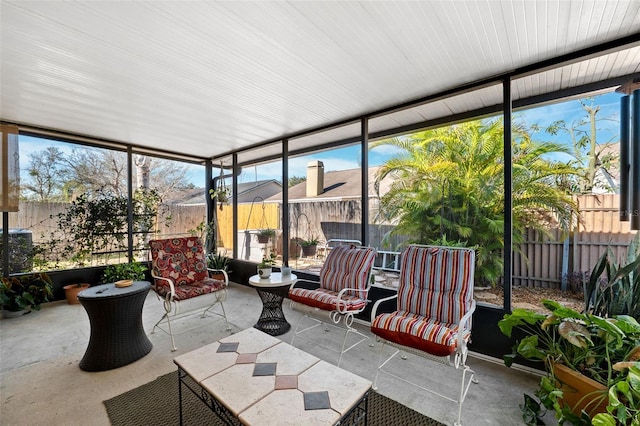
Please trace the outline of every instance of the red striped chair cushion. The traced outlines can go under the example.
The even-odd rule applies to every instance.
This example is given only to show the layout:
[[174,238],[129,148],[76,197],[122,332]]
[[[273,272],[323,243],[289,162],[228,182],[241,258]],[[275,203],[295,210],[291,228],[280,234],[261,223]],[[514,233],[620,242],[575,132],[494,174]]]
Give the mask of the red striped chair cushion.
[[[438,356],[448,356],[454,352],[457,345],[458,329],[456,325],[442,323],[429,318],[404,311],[396,311],[389,314],[378,315],[372,323],[371,331],[382,338],[395,343],[417,349]],[[463,337],[467,342],[472,334],[465,331]]]
[[[330,251],[320,272],[320,288],[312,290],[294,287],[289,292],[289,298],[304,305],[315,307],[325,310],[360,311],[367,305],[366,294],[369,284],[369,275],[375,259],[376,253],[375,249],[368,247],[357,248],[353,246],[342,245],[334,248]],[[348,291],[343,294],[341,299],[337,299],[339,292],[346,288],[354,288],[364,290],[364,292]]]
[[409,246],[403,253],[401,261],[401,270],[398,293],[398,311],[404,311],[418,314],[444,324],[450,324],[455,323],[471,308],[473,300],[473,284],[474,252],[469,250],[441,247],[431,247]]
[[334,291],[322,288],[312,290],[301,288],[292,288],[289,293],[289,298],[294,301],[301,303],[305,305],[315,307],[329,311],[338,309],[338,300],[340,300],[340,311],[361,311],[366,305],[368,301],[351,295],[345,295],[340,299],[337,298],[338,293]]
[[357,248],[353,246],[343,245],[334,248],[330,251],[319,275],[320,281],[320,287],[337,292],[345,288],[355,288],[363,290],[367,290],[368,284],[369,274],[375,260],[376,250],[369,247]]

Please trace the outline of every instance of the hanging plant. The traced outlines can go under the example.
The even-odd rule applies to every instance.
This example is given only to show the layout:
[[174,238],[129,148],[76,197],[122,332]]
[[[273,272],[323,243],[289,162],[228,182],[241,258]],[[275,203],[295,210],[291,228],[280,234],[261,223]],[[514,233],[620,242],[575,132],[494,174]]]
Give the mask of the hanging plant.
[[216,185],[216,189],[210,189],[209,193],[212,200],[216,200],[220,210],[223,211],[223,205],[228,202],[231,194],[230,192],[230,188],[227,187],[225,182],[222,163],[220,165],[220,175]]
[[216,200],[220,210],[223,211],[223,205],[229,201],[230,195],[230,189],[225,186],[216,189],[216,190],[212,189],[208,190],[212,200]]

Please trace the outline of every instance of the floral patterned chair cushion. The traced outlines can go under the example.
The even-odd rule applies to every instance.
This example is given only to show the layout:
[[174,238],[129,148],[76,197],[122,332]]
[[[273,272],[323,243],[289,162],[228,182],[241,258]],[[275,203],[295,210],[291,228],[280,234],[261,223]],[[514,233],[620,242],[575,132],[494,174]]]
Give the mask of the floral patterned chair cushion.
[[[153,240],[149,242],[151,250],[153,275],[169,279],[174,283],[175,289],[174,300],[183,300],[220,290],[224,287],[224,282],[208,277],[207,265],[201,240],[197,237],[184,237],[171,239]],[[155,285],[156,292],[163,297],[170,293],[170,288],[167,282],[163,280],[156,280]]]

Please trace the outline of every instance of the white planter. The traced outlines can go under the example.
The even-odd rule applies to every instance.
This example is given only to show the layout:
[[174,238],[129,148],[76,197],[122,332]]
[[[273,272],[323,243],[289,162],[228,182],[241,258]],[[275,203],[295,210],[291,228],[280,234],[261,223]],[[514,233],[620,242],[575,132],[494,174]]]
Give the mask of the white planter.
[[266,268],[258,268],[258,274],[262,280],[263,279],[269,278],[272,272],[272,268],[270,267]]

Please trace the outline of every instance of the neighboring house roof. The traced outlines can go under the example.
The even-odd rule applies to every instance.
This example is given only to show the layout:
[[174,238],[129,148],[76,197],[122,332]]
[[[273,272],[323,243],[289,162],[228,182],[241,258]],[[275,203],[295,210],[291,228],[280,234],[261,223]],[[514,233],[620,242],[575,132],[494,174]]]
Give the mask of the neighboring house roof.
[[[238,184],[238,198],[239,202],[251,202],[254,197],[260,196],[266,199],[276,193],[281,193],[282,185],[280,182],[274,179],[268,179],[251,182],[247,182]],[[189,189],[181,189],[172,191],[166,198],[165,202],[169,204],[192,205],[206,204],[206,188],[191,188]],[[232,195],[228,200],[232,201]]]
[[[340,199],[355,199],[360,197],[361,193],[361,169],[351,169],[347,170],[324,172],[324,192],[317,196],[311,197],[307,197],[306,192],[306,181],[302,182],[291,187],[288,191],[288,201],[307,200]],[[377,196],[375,185],[376,174],[380,166],[368,168],[368,185],[369,189],[368,194],[371,198]],[[387,192],[390,183],[390,179],[386,179],[381,183],[380,193],[383,194]],[[266,201],[278,201],[282,200],[282,194],[278,193]]]
[[267,180],[262,180],[251,182],[247,182],[238,184],[238,203],[252,202],[255,197],[261,197],[265,200],[274,195],[282,192],[282,186],[281,182],[274,179]]

